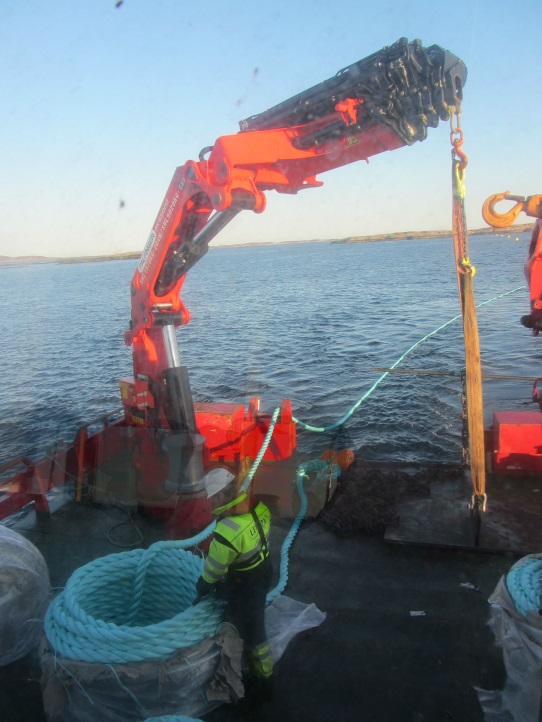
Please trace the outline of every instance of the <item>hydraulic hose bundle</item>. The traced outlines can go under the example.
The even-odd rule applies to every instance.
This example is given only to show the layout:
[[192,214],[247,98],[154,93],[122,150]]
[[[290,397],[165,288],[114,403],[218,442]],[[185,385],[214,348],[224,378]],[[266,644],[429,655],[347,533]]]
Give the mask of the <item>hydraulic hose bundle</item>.
[[264,130],[302,125],[332,113],[338,104],[349,100],[360,101],[355,107],[356,117],[354,127],[340,123],[317,130],[301,139],[300,147],[306,147],[333,138],[345,137],[354,130],[363,130],[375,123],[383,123],[391,129],[408,145],[426,139],[428,127],[438,127],[439,119],[448,121],[451,107],[460,105],[467,72],[464,63],[451,53],[436,45],[424,48],[419,40],[408,42],[405,38],[341,70],[333,77],[270,109],[241,121],[240,126],[242,131]]

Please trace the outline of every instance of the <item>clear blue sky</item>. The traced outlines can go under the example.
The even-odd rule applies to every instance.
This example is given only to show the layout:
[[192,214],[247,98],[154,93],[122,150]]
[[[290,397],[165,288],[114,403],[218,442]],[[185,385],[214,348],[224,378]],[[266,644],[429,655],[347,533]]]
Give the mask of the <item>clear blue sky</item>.
[[[480,211],[484,198],[502,189],[523,195],[542,193],[540,126],[542,104],[540,91],[542,0],[513,3],[503,0],[375,0],[281,0],[238,1],[127,0],[117,9],[115,0],[2,0],[0,7],[0,178],[2,198],[0,217],[0,255],[91,255],[142,250],[175,168],[192,158],[219,136],[237,132],[239,120],[286,99],[403,36],[446,47],[464,60],[469,72],[463,107],[464,148],[470,160],[467,178],[468,226],[484,226]],[[299,240],[415,230],[451,228],[449,124],[442,123],[425,142],[323,175],[324,187],[291,197],[270,193],[264,215],[241,213],[215,243]]]

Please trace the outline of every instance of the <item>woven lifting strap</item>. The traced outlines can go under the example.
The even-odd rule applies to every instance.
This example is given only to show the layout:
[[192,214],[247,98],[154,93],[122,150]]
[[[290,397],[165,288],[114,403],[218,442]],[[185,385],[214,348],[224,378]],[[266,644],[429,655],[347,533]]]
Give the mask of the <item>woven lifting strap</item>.
[[[453,149],[452,153],[453,227],[454,245],[464,336],[466,376],[467,422],[468,428],[470,465],[473,489],[473,507],[478,511],[485,511],[485,461],[484,438],[482,382],[479,339],[473,285],[474,268],[470,262],[468,252],[468,239],[464,203],[465,190],[464,179],[467,158],[460,149],[462,138],[462,133],[459,140],[452,140]],[[452,134],[461,129],[452,126]]]

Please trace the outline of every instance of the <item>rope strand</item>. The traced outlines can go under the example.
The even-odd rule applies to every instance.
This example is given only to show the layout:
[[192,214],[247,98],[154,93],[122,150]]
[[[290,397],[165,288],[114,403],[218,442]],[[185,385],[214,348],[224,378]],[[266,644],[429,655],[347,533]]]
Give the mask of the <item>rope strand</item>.
[[[313,432],[321,433],[335,430],[344,424],[353,414],[359,407],[373,392],[384,379],[390,374],[388,370],[380,376],[343,417],[336,422],[328,426],[320,427],[313,426],[293,417],[294,421],[304,429]],[[459,314],[426,335],[414,344],[398,358],[390,368],[391,371],[396,368],[404,359],[409,354],[414,350],[422,343],[448,326],[463,317]],[[487,300],[476,305],[476,309],[482,307],[494,301],[521,290],[525,290],[526,286],[521,286]]]

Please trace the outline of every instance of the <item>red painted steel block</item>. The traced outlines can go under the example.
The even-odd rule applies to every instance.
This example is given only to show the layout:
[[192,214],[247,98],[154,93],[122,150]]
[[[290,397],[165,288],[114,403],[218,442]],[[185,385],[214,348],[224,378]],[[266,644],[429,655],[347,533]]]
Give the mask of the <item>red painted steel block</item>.
[[499,472],[542,472],[542,414],[538,412],[495,412],[493,419],[493,443],[492,456],[493,470]]
[[[217,403],[194,403],[197,430],[206,439],[203,452],[203,462],[205,466],[209,461],[227,462],[238,461],[247,457],[254,459],[259,452],[271,423],[271,415],[260,412],[260,399],[252,398],[246,411],[242,404]],[[292,416],[291,405],[288,400],[284,400],[274,430],[271,441],[263,457],[264,461],[279,461],[290,457],[296,449],[296,428]]]

